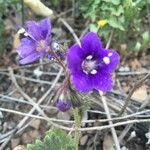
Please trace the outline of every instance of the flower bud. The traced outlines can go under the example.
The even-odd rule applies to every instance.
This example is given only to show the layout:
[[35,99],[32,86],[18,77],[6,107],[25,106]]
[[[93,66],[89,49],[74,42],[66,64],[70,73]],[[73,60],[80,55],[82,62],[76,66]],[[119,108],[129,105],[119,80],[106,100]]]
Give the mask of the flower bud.
[[64,112],[68,111],[71,107],[71,103],[67,101],[59,100],[58,100],[56,104],[56,106],[60,111]]
[[70,101],[66,100],[65,99],[64,94],[62,93],[56,103],[56,107],[61,111],[64,112],[68,111],[71,107],[72,106]]

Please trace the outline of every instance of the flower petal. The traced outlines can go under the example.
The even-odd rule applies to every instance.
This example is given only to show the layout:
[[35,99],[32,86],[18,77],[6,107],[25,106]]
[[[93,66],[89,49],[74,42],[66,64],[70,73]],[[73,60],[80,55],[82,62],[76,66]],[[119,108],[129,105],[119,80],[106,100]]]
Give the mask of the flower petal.
[[74,45],[70,48],[69,49],[67,55],[68,68],[69,68],[72,73],[82,72],[81,63],[82,65],[83,58],[82,60],[83,56],[82,50],[79,46],[79,45],[76,44]]
[[101,72],[98,72],[98,73],[94,75],[90,78],[93,85],[93,89],[100,90],[104,92],[109,91],[112,89],[112,82],[111,75],[109,74],[101,74]]
[[95,56],[100,55],[102,47],[102,43],[99,37],[96,33],[92,32],[87,33],[83,38],[82,37],[81,44],[83,49],[86,56],[89,55]]
[[106,57],[111,61],[107,64],[104,63],[104,61],[101,67],[100,68],[101,73],[102,72],[106,72],[111,73],[115,70],[117,66],[120,62],[120,58],[119,54],[115,51],[114,50],[110,50],[106,49],[107,50],[103,50],[102,53],[103,58],[102,59],[105,57]]
[[[46,40],[47,39],[50,38],[51,32],[51,27],[50,18],[49,17],[45,19],[44,19],[39,22],[39,26],[42,32],[41,35],[42,33],[42,38],[43,36]],[[51,39],[49,39],[49,40],[50,40]]]
[[18,51],[19,56],[23,58],[28,56],[29,55],[33,52],[34,52],[35,48],[36,50],[36,45],[34,41],[30,39],[26,38],[24,38],[21,40],[21,44],[17,49],[17,53]]
[[91,83],[92,82],[89,82],[90,79],[88,77],[85,73],[82,73],[78,74],[73,74],[72,76],[72,80],[75,87],[78,91],[83,92],[88,92],[93,89],[91,88],[93,87]]
[[49,17],[45,19],[44,19],[39,22],[32,21],[28,21],[26,25],[29,33],[30,34],[37,40],[46,39],[48,43],[49,42],[50,43],[51,27],[50,19]]
[[44,52],[35,52],[30,55],[24,58],[19,61],[20,64],[28,64],[38,60],[39,58],[40,60],[40,56],[41,58],[44,54]]
[[28,21],[26,24],[27,29],[28,33],[34,37],[35,39],[36,40],[40,40],[45,38],[42,36],[42,31],[38,23],[34,21]]

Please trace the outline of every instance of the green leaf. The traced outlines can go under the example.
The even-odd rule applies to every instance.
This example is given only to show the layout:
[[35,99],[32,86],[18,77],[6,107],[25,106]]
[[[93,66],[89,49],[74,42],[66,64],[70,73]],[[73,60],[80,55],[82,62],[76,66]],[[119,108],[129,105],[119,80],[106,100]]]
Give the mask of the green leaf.
[[37,140],[36,140],[35,144],[28,144],[27,146],[27,150],[75,150],[75,145],[71,136],[68,136],[65,132],[60,129],[51,129],[51,130],[47,132],[45,137],[43,141]]
[[95,24],[90,24],[90,31],[93,32],[97,32],[98,30],[98,26]]
[[144,41],[144,43],[146,43],[150,41],[150,32],[148,31],[147,31],[143,33],[142,36],[142,37]]
[[139,51],[140,50],[142,45],[141,44],[140,42],[137,42],[134,49],[136,50],[134,51]]
[[119,5],[117,12],[118,17],[119,16],[123,13],[124,13],[124,9],[123,9],[122,5]]
[[111,0],[111,2],[115,5],[119,5],[120,4],[120,0]]
[[119,5],[120,4],[120,0],[102,0],[107,3],[111,3],[115,5]]
[[117,28],[123,31],[125,30],[123,26],[117,19],[118,18],[113,17],[108,20],[108,24],[114,28]]

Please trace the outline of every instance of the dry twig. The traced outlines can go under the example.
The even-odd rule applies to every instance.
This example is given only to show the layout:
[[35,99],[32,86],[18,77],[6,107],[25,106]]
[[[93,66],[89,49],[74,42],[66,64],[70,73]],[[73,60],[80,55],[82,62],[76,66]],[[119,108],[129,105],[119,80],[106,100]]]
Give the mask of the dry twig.
[[64,19],[60,18],[60,20],[67,28],[73,36],[78,45],[81,46],[80,40],[79,39],[76,34],[72,28]]
[[[101,97],[102,102],[104,106],[105,111],[108,119],[110,120],[111,118],[111,117],[107,103],[105,97],[103,96],[103,92],[99,91],[99,93]],[[120,146],[116,132],[115,128],[113,127],[111,127],[111,129],[112,137],[113,137],[116,149],[117,150],[121,150],[120,147]],[[109,125],[113,125],[113,122],[111,121],[107,121],[109,122]]]
[[[45,115],[43,116],[48,118],[41,109],[40,110],[39,103],[40,105],[49,94],[53,88],[54,88],[60,77],[62,72],[63,72],[63,69],[61,68],[52,85],[49,89],[41,98],[42,99],[39,99],[38,103],[36,103],[35,102],[35,107],[32,108],[28,114],[30,114],[31,115],[36,109],[40,111],[40,114],[42,111],[42,115]],[[18,129],[22,127],[27,120],[28,120],[29,116],[25,116],[20,122],[17,126],[13,131],[11,134],[2,145],[1,144],[0,150],[3,150],[7,144],[13,136],[17,131]],[[32,101],[30,101],[33,105],[34,103],[30,98],[30,97],[20,90],[20,87],[17,85],[18,84],[14,82],[16,85],[18,90],[19,89],[20,91],[22,95],[23,93],[23,96],[29,100],[29,99]],[[67,129],[68,128],[60,125],[58,125],[55,123],[51,122],[51,124],[55,126],[63,129]],[[10,74],[12,78],[13,81],[17,80],[13,78],[16,78],[13,76],[13,72],[11,68],[10,69]]]
[[140,87],[138,86],[141,86],[144,81],[150,77],[150,73],[149,73],[145,76],[143,77],[145,78],[143,78],[136,83],[135,84],[129,93],[125,101],[125,103],[121,110],[120,111],[118,116],[121,116],[123,114],[127,107],[130,101],[130,99],[136,89]]

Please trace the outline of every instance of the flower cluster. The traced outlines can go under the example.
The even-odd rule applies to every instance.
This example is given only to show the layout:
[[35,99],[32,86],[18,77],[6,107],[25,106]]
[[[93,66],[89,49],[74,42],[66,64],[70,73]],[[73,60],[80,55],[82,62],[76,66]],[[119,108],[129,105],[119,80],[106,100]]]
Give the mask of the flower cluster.
[[103,91],[105,92],[111,90],[112,86],[112,82],[111,75],[112,73],[116,68],[118,64],[120,59],[119,55],[116,51],[103,48],[102,45],[101,41],[97,34],[93,32],[89,32],[82,38],[81,43],[81,47],[77,44],[74,45],[69,48],[67,56],[68,67],[70,70],[72,76],[72,80],[75,87],[75,88],[81,92],[88,92],[94,89]]
[[[67,54],[67,62],[69,70],[70,70],[71,80],[74,86],[78,91],[83,92],[88,92],[94,90],[94,89],[103,91],[104,92],[111,90],[112,86],[112,81],[111,77],[112,73],[116,68],[119,63],[120,59],[119,55],[116,51],[108,49],[103,48],[102,43],[100,39],[97,34],[93,32],[89,32],[83,37],[81,41],[81,45],[75,44],[68,49]],[[51,19],[47,18],[40,21],[41,22],[28,21],[26,25],[26,29],[22,29],[23,34],[24,32],[24,37],[21,41],[21,43],[17,50],[17,51],[21,58],[20,64],[26,64],[31,63],[39,59],[44,56],[48,57],[50,59],[60,54],[60,58],[64,57],[59,51],[59,44],[51,42],[51,27],[50,20]],[[56,106],[63,112],[68,110],[71,106],[71,102],[62,100],[57,100]],[[52,56],[51,49],[54,49],[56,55]]]

